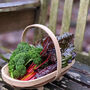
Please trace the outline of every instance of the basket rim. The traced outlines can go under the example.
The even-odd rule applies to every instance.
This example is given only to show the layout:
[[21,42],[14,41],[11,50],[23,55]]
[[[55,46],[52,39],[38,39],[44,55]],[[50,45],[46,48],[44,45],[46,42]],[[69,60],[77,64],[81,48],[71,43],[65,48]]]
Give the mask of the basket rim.
[[[8,64],[5,65],[1,70],[1,75],[2,75],[3,80],[7,83],[13,86],[17,86],[17,87],[33,87],[34,86],[40,85],[41,83],[48,82],[48,80],[50,80],[51,79],[51,81],[54,81],[55,80],[54,77],[55,77],[57,70],[54,71],[46,75],[33,80],[29,80],[29,81],[21,81],[21,80],[14,79],[9,76],[10,76],[5,73],[5,68],[8,66]],[[63,75],[63,73],[67,72],[67,71],[75,63],[75,59],[74,60],[72,60],[72,63],[68,64],[68,66],[65,67],[65,68],[63,68],[61,70],[62,73],[61,73],[61,76],[60,77]],[[23,86],[23,85],[21,85],[23,83],[26,84],[26,85]],[[15,83],[10,84],[10,81]],[[43,81],[42,79],[47,79]],[[17,85],[18,82],[20,85]],[[8,81],[4,80],[7,79]],[[30,83],[27,85],[27,83]],[[39,81],[38,83],[37,81]],[[31,84],[32,82],[33,84]],[[49,78],[51,78],[49,79]],[[30,84],[30,85],[29,85]]]
[[61,54],[60,47],[56,37],[55,36],[51,30],[45,26],[40,24],[32,24],[34,25],[30,25],[25,28],[22,34],[22,38],[21,41],[25,41],[25,36],[27,31],[31,28],[39,28],[46,32],[52,40],[55,47],[57,60],[57,70],[54,71],[50,73],[38,78],[33,80],[23,81],[11,78],[8,71],[8,64],[5,65],[1,70],[1,74],[4,81],[11,85],[18,87],[30,87],[39,85],[43,83],[47,83],[51,81],[53,81],[59,78],[64,74],[65,74],[66,71],[75,63],[75,59],[71,61],[73,62],[67,65],[69,66],[67,66],[63,68],[60,67],[62,67],[62,63],[61,58],[62,60]]
[[32,29],[30,28],[40,28],[38,29],[34,29],[37,30],[42,30],[48,34],[48,35],[51,39],[54,45],[56,53],[57,63],[57,73],[56,71],[55,79],[58,79],[61,73],[62,62],[61,61],[62,58],[61,53],[60,46],[57,39],[55,35],[52,31],[53,30],[50,30],[47,26],[40,24],[35,24],[31,25],[28,25],[24,30],[22,33],[21,40],[21,42],[25,42],[26,33],[29,32],[27,31]]
[[[38,78],[33,80],[24,81],[12,78],[8,75],[6,77],[15,81],[24,82],[31,82],[35,80],[42,79],[44,77],[48,77],[46,76],[52,73],[55,73],[56,71],[56,70],[48,74]],[[4,69],[9,65],[7,63],[2,69],[1,71],[4,76],[7,74],[3,73]]]

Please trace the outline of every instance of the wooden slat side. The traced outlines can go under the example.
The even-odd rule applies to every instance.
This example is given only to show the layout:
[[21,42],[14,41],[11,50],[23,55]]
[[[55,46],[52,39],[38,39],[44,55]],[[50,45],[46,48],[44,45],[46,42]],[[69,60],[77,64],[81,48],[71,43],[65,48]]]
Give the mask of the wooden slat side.
[[[89,9],[90,7],[90,0],[89,2]],[[90,49],[89,51],[89,58],[90,56]],[[88,14],[88,16],[89,16],[89,15]]]
[[40,0],[41,2],[40,13],[39,20],[39,24],[41,24],[45,25],[47,16],[48,6],[49,0]]
[[56,32],[56,27],[57,19],[58,11],[59,1],[61,0],[51,0],[51,5],[50,14],[49,23],[49,27],[55,35]]
[[[89,2],[89,9],[90,7],[90,0]],[[89,58],[90,56],[90,49],[89,51]]]
[[[40,4],[40,9],[39,7],[37,14],[39,11],[38,17],[37,15],[38,18],[37,23],[40,24],[46,25],[46,21],[47,17],[48,6],[49,0],[40,0],[41,6]],[[35,35],[36,33],[35,40],[38,40],[44,36],[44,32],[43,32],[40,30],[35,30]]]
[[4,12],[0,13],[0,34],[4,33],[9,32],[15,31],[22,30],[27,26],[31,24],[35,23],[35,18],[36,16],[35,9],[29,9],[31,10],[27,9],[29,10],[24,10],[9,12]]
[[87,65],[90,66],[90,55],[88,53],[84,52],[77,52],[77,54],[75,60]]
[[76,50],[81,51],[82,51],[82,46],[84,35],[85,28],[86,24],[86,20],[88,12],[89,0],[80,0],[80,6],[78,16],[76,29],[75,36],[75,42],[74,42]]
[[1,1],[4,3],[0,3],[0,12],[7,12],[20,10],[24,9],[35,8],[39,6],[40,6],[40,4],[39,0],[21,0],[23,1],[20,0],[12,2],[14,1],[12,0],[7,1],[9,0],[0,0]]
[[70,24],[72,11],[73,1],[73,0],[65,0],[64,9],[62,23],[62,25],[60,34],[64,34],[62,33],[67,32],[69,31]]
[[89,58],[90,56],[90,49],[89,51]]

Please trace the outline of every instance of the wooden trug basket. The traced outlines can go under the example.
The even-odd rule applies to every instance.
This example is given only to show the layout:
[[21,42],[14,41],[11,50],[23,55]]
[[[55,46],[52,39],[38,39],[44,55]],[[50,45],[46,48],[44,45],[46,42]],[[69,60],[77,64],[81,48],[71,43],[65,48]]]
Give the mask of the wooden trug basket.
[[[75,60],[72,60],[72,63],[68,64],[69,65],[64,68],[60,68],[62,67],[61,56],[60,47],[58,42],[55,36],[51,31],[50,29],[43,25],[37,24],[32,24],[34,25],[30,25],[25,28],[22,34],[22,40],[21,41],[25,42],[25,38],[26,34],[27,31],[31,29],[29,28],[36,28],[34,27],[38,28],[42,29],[44,31],[49,35],[53,42],[55,47],[56,52],[57,64],[57,70],[56,70],[51,73],[36,79],[35,80],[23,81],[11,78],[9,75],[8,68],[8,64],[7,64],[3,67],[1,71],[3,80],[7,83],[13,86],[18,87],[24,87],[25,88],[26,87],[37,88],[42,86],[49,82],[51,82],[58,79],[64,75],[67,71],[75,62]],[[38,30],[40,29],[36,29]]]

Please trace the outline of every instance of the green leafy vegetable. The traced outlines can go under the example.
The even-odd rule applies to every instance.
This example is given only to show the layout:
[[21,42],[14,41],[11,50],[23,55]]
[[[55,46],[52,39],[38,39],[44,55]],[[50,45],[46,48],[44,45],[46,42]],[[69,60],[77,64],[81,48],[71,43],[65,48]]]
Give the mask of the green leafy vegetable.
[[40,51],[41,53],[42,49],[38,48],[33,48],[33,49],[29,51],[29,54],[31,58],[32,56],[33,63],[39,65],[41,61]]
[[32,47],[27,43],[23,42],[19,43],[17,47],[14,51],[11,57],[10,58],[10,59],[14,59],[12,58],[14,57],[18,54],[20,53],[29,51]]
[[10,58],[9,65],[8,63],[9,68],[9,72],[12,78],[18,78],[24,76],[26,73],[26,65],[31,61],[33,61],[34,64],[39,65],[41,61],[41,58],[40,53],[42,50],[42,48],[37,48],[32,45],[27,44],[29,43],[21,42],[22,43],[18,44],[17,48],[15,49]]

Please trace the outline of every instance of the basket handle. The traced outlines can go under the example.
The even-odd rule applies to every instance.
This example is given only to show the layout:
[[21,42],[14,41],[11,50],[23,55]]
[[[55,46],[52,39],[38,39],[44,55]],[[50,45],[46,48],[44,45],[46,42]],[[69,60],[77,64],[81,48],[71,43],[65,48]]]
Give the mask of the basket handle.
[[[39,24],[32,24],[34,25],[30,25],[25,28],[22,34],[21,41],[24,42],[25,42],[25,38],[27,31],[31,28],[36,28],[34,27],[42,29],[44,31],[49,35],[53,42],[55,47],[57,60],[57,71],[55,79],[58,79],[61,73],[62,62],[61,61],[61,56],[60,47],[58,43],[57,39],[53,33],[52,33],[50,29],[43,25]],[[38,30],[40,29],[36,29],[34,30]]]

